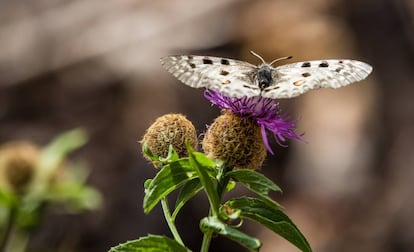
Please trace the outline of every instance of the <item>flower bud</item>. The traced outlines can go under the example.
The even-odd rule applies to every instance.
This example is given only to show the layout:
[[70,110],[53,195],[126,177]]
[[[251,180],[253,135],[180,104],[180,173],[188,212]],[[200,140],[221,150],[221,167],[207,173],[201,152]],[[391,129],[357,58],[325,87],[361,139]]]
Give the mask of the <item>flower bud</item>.
[[28,142],[11,142],[0,147],[0,187],[10,190],[19,194],[24,193],[27,187],[32,180],[39,163],[40,157],[40,151],[38,147]]
[[184,116],[180,114],[166,114],[166,115],[159,117],[146,131],[141,142],[143,149],[144,157],[152,161],[144,152],[144,145],[146,144],[150,151],[155,155],[162,158],[166,158],[168,155],[170,145],[172,145],[179,156],[180,157],[189,156],[185,144],[186,140],[192,146],[194,150],[197,150],[198,141],[194,125]]
[[244,119],[237,116],[230,112],[225,112],[221,116],[217,117],[213,123],[208,129],[203,139],[202,146],[204,151],[210,158],[223,160],[229,167],[238,168],[257,169],[261,167],[266,157],[266,149],[262,139],[261,128],[255,123],[249,119]]

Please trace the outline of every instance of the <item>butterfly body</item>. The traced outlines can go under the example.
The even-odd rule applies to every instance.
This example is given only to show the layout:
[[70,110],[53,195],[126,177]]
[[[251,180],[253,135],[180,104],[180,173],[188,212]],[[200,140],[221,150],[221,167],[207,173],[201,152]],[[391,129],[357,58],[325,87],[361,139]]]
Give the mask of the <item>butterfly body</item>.
[[270,63],[266,63],[261,57],[255,54],[264,62],[258,67],[247,62],[226,58],[206,56],[187,55],[177,56],[168,56],[161,59],[161,63],[168,71],[185,84],[191,87],[198,88],[202,87],[219,92],[228,97],[246,97],[261,96],[274,99],[289,98],[295,97],[314,89],[325,88],[339,88],[364,79],[369,75],[372,70],[371,66],[363,62],[354,60],[341,59],[320,60],[300,62],[273,67],[272,65],[276,60]]
[[272,83],[272,68],[271,66],[267,64],[262,64],[257,70],[257,81],[258,85],[262,91],[265,88],[269,87]]

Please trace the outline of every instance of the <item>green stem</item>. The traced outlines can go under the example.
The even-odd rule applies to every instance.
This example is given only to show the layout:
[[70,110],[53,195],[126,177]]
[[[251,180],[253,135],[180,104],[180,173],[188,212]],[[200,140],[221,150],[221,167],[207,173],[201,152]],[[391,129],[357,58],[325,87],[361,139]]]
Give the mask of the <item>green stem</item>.
[[212,231],[207,231],[209,232],[204,233],[202,244],[200,252],[208,252],[209,248],[213,233]]
[[4,232],[3,236],[0,241],[0,252],[1,252],[5,251],[7,244],[11,236],[12,231],[17,211],[16,207],[12,206],[9,211],[8,220],[7,218],[6,228]]
[[[229,183],[230,179],[225,176],[226,173],[228,169],[227,167],[223,166],[222,168],[221,166],[219,173],[217,177],[218,182],[216,188],[219,199],[221,201],[228,183]],[[212,231],[207,231],[209,232],[204,233],[202,244],[200,252],[208,252],[213,233]],[[210,207],[210,212],[209,216],[213,216],[217,215],[215,213],[211,211],[211,205]]]
[[176,228],[169,209],[168,203],[166,198],[162,198],[161,201],[162,206],[164,215],[165,218],[172,234],[175,240],[182,245],[185,246]]

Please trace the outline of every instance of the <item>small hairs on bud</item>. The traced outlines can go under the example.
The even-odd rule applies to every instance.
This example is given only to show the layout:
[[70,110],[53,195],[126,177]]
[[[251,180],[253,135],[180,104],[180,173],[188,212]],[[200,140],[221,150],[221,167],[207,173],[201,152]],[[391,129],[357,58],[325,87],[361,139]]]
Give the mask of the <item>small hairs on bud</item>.
[[156,119],[156,120],[146,131],[141,141],[143,154],[146,159],[153,161],[152,159],[145,154],[144,147],[148,148],[155,155],[162,158],[166,158],[168,154],[170,145],[172,145],[179,157],[183,157],[188,156],[187,150],[185,144],[186,140],[197,151],[198,141],[195,128],[191,121],[190,121],[184,116],[180,114],[166,114]]
[[217,159],[224,161],[229,167],[236,168],[259,169],[262,165],[266,156],[266,149],[262,139],[261,128],[255,123],[249,119],[244,119],[228,111],[216,118],[212,125],[208,129],[205,135],[202,143],[202,147],[204,151],[210,158]]

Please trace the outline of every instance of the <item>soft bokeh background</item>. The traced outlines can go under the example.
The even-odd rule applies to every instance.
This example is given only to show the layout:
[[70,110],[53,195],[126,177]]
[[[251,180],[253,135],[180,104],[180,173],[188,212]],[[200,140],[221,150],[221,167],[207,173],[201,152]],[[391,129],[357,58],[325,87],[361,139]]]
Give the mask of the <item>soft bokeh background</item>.
[[[277,147],[277,154],[269,157],[262,171],[284,189],[284,195],[274,195],[309,240],[315,251],[414,251],[414,243],[414,81],[414,4],[413,0],[294,0],[260,1],[226,0],[215,1],[195,0],[145,1],[137,0],[0,1],[0,143],[23,139],[44,145],[56,134],[81,125],[91,133],[91,141],[76,156],[87,160],[92,170],[89,183],[103,192],[105,202],[101,210],[79,216],[48,214],[44,224],[30,242],[31,251],[42,251],[46,248],[64,251],[107,251],[110,246],[151,233],[170,235],[159,208],[147,216],[142,211],[143,182],[157,172],[142,159],[138,142],[146,128],[158,116],[172,112],[182,113],[195,123],[200,134],[220,112],[203,99],[202,90],[191,89],[177,81],[160,66],[158,58],[171,54],[201,54],[232,57],[258,63],[248,52],[254,50],[268,60],[292,54],[295,61],[328,58],[351,58],[363,60],[374,66],[374,73],[364,82],[337,90],[320,90],[282,102],[282,108],[296,118],[300,118],[298,132],[304,132],[308,144],[291,142],[288,148]],[[199,249],[201,234],[198,230],[198,220],[207,213],[205,199],[202,195],[184,209],[177,222],[186,243],[195,251]],[[245,231],[263,240],[264,245],[261,251],[298,251],[294,247],[274,234],[255,225],[247,225]],[[219,237],[213,241],[212,251],[242,251],[241,246]]]

